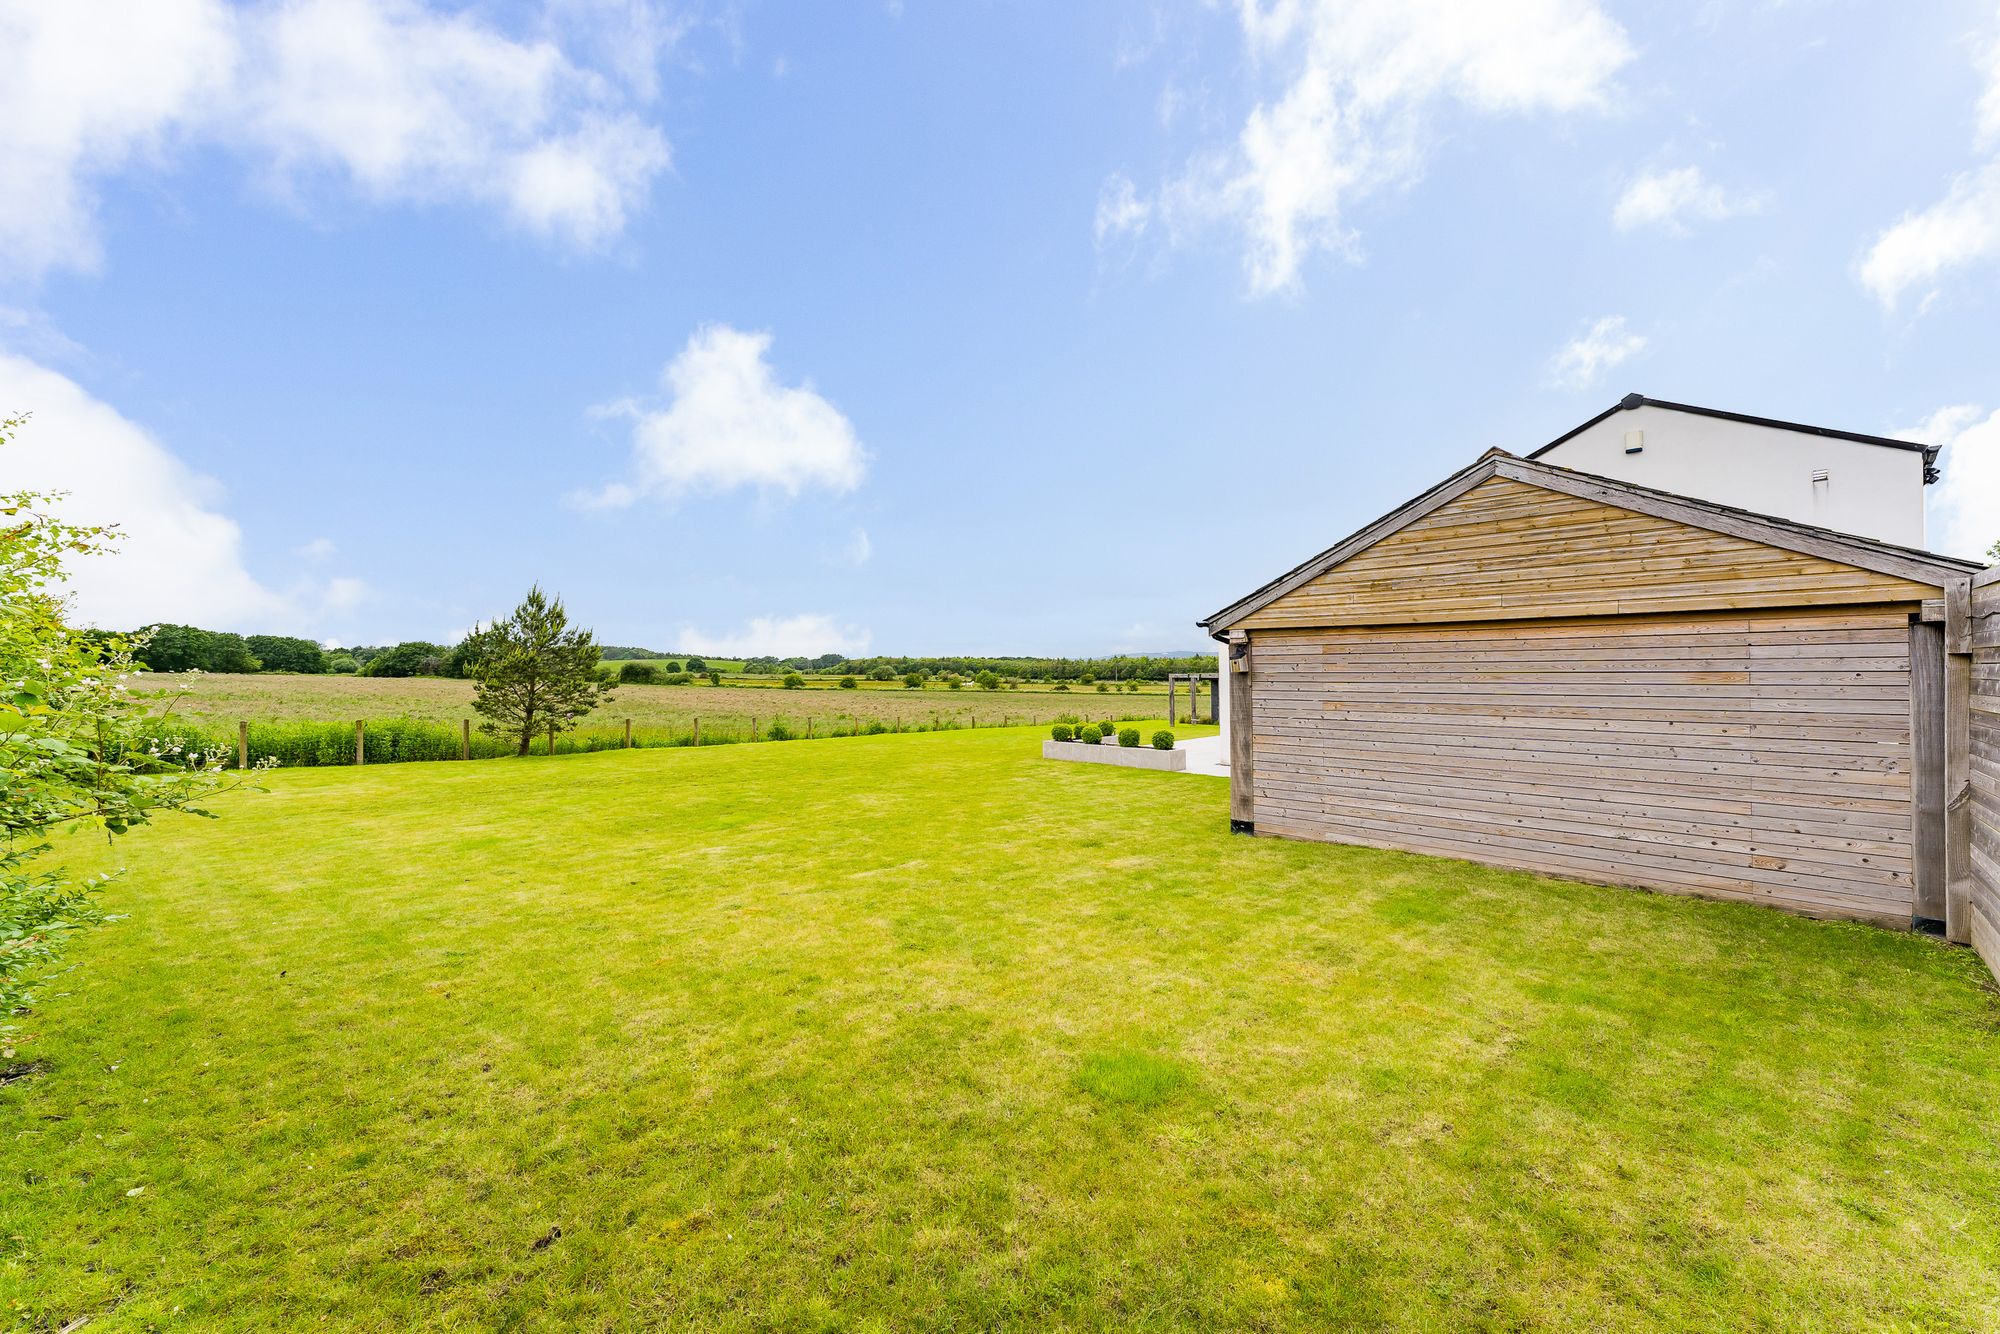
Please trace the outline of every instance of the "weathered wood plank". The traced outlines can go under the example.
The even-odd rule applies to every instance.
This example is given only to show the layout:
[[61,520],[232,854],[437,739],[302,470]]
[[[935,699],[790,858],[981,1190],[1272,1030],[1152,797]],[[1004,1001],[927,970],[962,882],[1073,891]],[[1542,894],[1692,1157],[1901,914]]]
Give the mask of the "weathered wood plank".
[[1947,921],[1946,869],[1945,632],[1943,624],[1925,622],[1911,626],[1911,719],[1913,743],[1913,820],[1915,835],[1916,894],[1913,915],[1938,922]]
[[[1963,658],[1964,751],[1962,809],[1946,814],[1948,901],[1950,907],[1952,873],[1963,878],[1965,936],[1991,969],[2000,974],[2000,565],[1971,578],[1962,600],[1947,595],[1947,635],[1951,634],[1951,613],[1961,613],[1964,624],[1957,641],[1969,651]],[[1947,680],[1947,728],[1957,721],[1949,694],[1961,683]],[[1947,771],[1957,770],[1959,755],[1947,754]],[[1948,796],[1957,794],[1951,788],[1952,771],[1946,778]],[[1963,839],[1963,847],[1952,847],[1953,836]]]
[[1912,814],[1911,601],[1890,605],[1561,621],[1256,630],[1257,686],[1248,729],[1255,741],[1254,818],[1260,832],[1402,847],[1620,883],[1768,902],[1804,912],[1907,924],[1915,901],[1917,835]]
[[1232,673],[1229,683],[1229,714],[1230,816],[1233,828],[1248,829],[1254,825],[1255,815],[1255,724],[1253,704],[1256,681],[1252,666],[1257,662],[1254,643],[1247,633],[1232,636],[1227,669]]

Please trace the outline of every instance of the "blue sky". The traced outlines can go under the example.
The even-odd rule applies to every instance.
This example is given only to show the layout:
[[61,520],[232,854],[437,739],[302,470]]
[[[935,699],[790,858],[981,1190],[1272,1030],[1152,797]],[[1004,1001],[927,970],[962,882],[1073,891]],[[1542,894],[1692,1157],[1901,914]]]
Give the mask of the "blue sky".
[[1250,4],[692,3],[586,0],[464,6],[401,0],[144,0],[66,5],[0,0],[0,36],[21,72],[0,90],[0,407],[35,419],[0,459],[0,483],[65,487],[79,516],[125,523],[126,554],[77,576],[79,612],[112,625],[164,618],[357,642],[452,637],[541,580],[607,641],[715,651],[1089,652],[1197,646],[1194,621],[1497,445],[1524,452],[1631,392],[1948,444],[1932,544],[1976,553],[2000,531],[2000,7],[1985,3],[1374,0]]

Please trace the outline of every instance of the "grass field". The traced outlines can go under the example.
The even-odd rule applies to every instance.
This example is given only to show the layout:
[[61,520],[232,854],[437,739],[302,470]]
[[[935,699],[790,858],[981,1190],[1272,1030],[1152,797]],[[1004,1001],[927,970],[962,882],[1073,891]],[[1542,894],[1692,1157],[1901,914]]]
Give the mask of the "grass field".
[[[1045,688],[986,692],[976,688],[907,690],[899,685],[840,690],[834,682],[813,678],[814,688],[784,690],[775,678],[752,678],[769,684],[618,686],[613,698],[585,721],[585,727],[614,728],[630,717],[636,729],[686,732],[696,716],[714,731],[747,731],[751,718],[766,724],[779,717],[801,725],[809,717],[821,726],[854,719],[907,724],[926,723],[934,717],[955,724],[1045,723],[1063,714],[1080,714],[1092,720],[1162,712],[1165,689],[1099,694],[1087,687],[1060,694]],[[173,688],[185,681],[193,686],[175,705],[176,715],[198,722],[232,725],[238,721],[326,721],[402,717],[449,723],[478,718],[471,710],[471,682],[436,678],[215,674],[189,677],[151,676],[144,680],[152,688]]]
[[129,918],[100,933],[30,1049],[41,1069],[1,1087],[0,1307],[25,1328],[152,1329],[1328,1329],[1991,1329],[2000,1326],[2000,1003],[1974,956],[1916,936],[1381,852],[1230,836],[1221,781],[1039,761],[1036,733],[1017,729],[286,774],[223,802],[223,819],[149,829],[118,850],[131,869],[112,896]]

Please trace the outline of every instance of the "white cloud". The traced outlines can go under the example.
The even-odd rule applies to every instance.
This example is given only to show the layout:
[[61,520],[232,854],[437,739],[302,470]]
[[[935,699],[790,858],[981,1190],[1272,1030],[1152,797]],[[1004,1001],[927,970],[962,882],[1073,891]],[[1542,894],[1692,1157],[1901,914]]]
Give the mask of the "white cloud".
[[0,346],[36,360],[77,361],[87,358],[84,348],[66,335],[40,310],[0,306]]
[[1645,337],[1630,330],[1623,316],[1599,318],[1556,352],[1549,365],[1549,378],[1558,388],[1585,389],[1594,385],[1603,373],[1631,359],[1648,345]]
[[[1624,32],[1593,0],[1288,0],[1242,0],[1238,15],[1253,62],[1269,93],[1249,113],[1233,147],[1198,157],[1153,203],[1174,236],[1219,223],[1242,233],[1248,288],[1260,296],[1296,287],[1306,260],[1316,252],[1356,253],[1355,233],[1345,217],[1351,203],[1419,177],[1433,118],[1452,104],[1482,114],[1583,111],[1601,107],[1615,72],[1633,57]],[[1106,187],[1116,200],[1116,177]]]
[[684,626],[676,642],[682,651],[727,659],[757,657],[810,657],[830,652],[855,657],[867,653],[872,638],[867,631],[839,625],[831,616],[813,613],[782,618],[757,617],[738,630],[715,634]]
[[1690,222],[1711,222],[1761,210],[1766,201],[1759,195],[1733,197],[1705,177],[1698,167],[1690,166],[1670,170],[1644,172],[1630,182],[1614,207],[1614,224],[1623,231],[1655,226],[1677,236],[1687,234]]
[[1140,233],[1146,228],[1152,210],[1150,204],[1140,198],[1133,182],[1123,174],[1114,174],[1102,184],[1097,205],[1094,228],[1096,239],[1100,245],[1113,238]]
[[319,615],[352,607],[367,591],[357,580],[308,581],[279,593],[245,569],[240,528],[220,510],[220,486],[190,470],[151,434],[64,376],[18,356],[0,353],[0,402],[8,413],[33,414],[14,443],[0,448],[0,490],[68,491],[58,511],[75,522],[118,525],[123,536],[115,553],[76,561],[68,587],[81,620],[109,628],[129,628],[156,621],[182,621],[224,630],[296,631]]
[[[1946,271],[2000,258],[2000,156],[1953,178],[1944,198],[1924,209],[1907,212],[1877,237],[1858,266],[1858,277],[1886,309],[1893,309],[1910,289],[1921,288],[1926,306],[1938,293],[1937,282]],[[1975,142],[1982,147],[2000,146],[2000,21],[1977,48],[1976,59],[1986,84],[1975,112]]]
[[2000,256],[2000,160],[1955,178],[1945,198],[1927,209],[1907,214],[1877,237],[1860,266],[1859,277],[1885,307],[1894,308],[1906,291],[1919,286],[1931,288],[1944,271]]
[[[14,274],[32,278],[52,268],[92,268],[98,261],[95,183],[137,163],[168,166],[176,150],[219,145],[240,155],[273,189],[296,198],[332,184],[378,203],[474,202],[494,207],[522,229],[573,245],[593,247],[618,234],[670,160],[666,139],[636,113],[653,91],[651,67],[677,30],[637,17],[654,11],[637,0],[566,0],[542,38],[513,37],[468,12],[437,12],[413,0],[280,0],[253,8],[234,8],[217,0],[0,0],[0,45],[12,58],[0,91],[0,252]],[[556,43],[559,36],[599,61],[579,64]]]
[[654,409],[629,400],[594,409],[600,415],[629,417],[633,421],[631,477],[581,499],[595,506],[624,506],[643,496],[672,500],[688,493],[711,493],[747,488],[793,496],[810,487],[844,494],[861,484],[867,457],[849,421],[808,383],[794,387],[781,385],[765,357],[773,341],[769,333],[747,333],[720,324],[701,327],[663,373],[670,401]]
[[853,530],[849,540],[842,550],[841,555],[844,562],[858,567],[866,563],[872,556],[872,542],[865,529],[858,527]]
[[335,543],[329,538],[319,537],[302,544],[294,549],[296,554],[310,561],[320,561],[330,558],[337,549]]
[[1981,558],[2000,540],[2000,410],[1982,417],[1983,409],[1970,404],[1941,408],[1915,429],[1897,433],[1903,438],[1943,447],[1939,457],[1940,481],[1929,488],[1927,499],[1928,546],[1944,554]]
[[1986,84],[1978,108],[1977,126],[1981,143],[1991,144],[2000,140],[2000,23],[1996,23],[1994,31],[1980,47],[1978,53],[1978,64]]
[[98,3],[0,0],[0,49],[8,52],[7,75],[0,83],[0,253],[7,268],[33,276],[50,267],[92,268],[98,259],[91,178],[156,156],[191,122],[207,113],[207,99],[230,79],[238,56],[229,13],[218,0],[102,0]]

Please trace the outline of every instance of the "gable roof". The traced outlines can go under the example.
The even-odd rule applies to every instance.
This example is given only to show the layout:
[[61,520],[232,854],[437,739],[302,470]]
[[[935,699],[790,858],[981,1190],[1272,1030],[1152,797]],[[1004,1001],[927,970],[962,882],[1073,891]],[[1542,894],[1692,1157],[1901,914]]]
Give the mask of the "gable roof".
[[1863,569],[1940,587],[1981,570],[1981,564],[1831,530],[1533,461],[1492,449],[1470,466],[1241,599],[1197,623],[1215,637],[1244,618],[1496,476],[1513,481]]
[[1616,404],[1526,455],[1529,460],[1536,459],[1621,411],[1649,407],[1764,427],[1923,454],[1925,484],[1939,480],[1935,464],[1941,446],[1811,425],[1656,399],[1634,393],[1627,395]]

